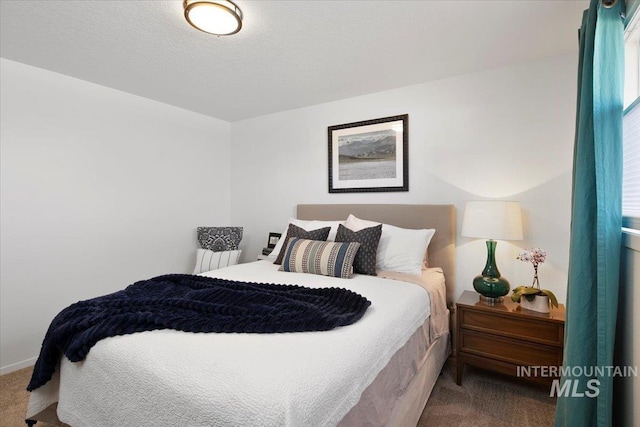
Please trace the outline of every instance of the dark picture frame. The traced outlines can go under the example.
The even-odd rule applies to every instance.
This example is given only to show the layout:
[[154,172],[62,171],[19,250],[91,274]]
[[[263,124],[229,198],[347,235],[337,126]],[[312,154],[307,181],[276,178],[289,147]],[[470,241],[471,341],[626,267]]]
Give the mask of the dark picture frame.
[[281,237],[281,233],[277,233],[271,232],[270,231],[268,239],[268,243],[267,247],[272,249],[275,248],[276,245]]
[[408,114],[400,115],[338,125],[328,127],[328,175],[329,193],[389,192],[409,190],[408,147]]

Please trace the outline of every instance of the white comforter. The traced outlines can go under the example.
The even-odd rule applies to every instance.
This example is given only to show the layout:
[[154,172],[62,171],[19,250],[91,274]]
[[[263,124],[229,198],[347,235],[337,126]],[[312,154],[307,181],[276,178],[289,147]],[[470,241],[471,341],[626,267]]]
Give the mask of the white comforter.
[[311,287],[345,287],[367,297],[372,303],[362,319],[354,324],[330,331],[278,334],[199,334],[165,330],[108,338],[97,343],[83,362],[71,363],[64,357],[61,363],[59,390],[54,380],[33,392],[27,416],[32,416],[57,400],[59,420],[74,426],[326,426],[336,425],[358,401],[363,391],[375,378],[391,357],[427,318],[430,312],[429,296],[425,290],[413,284],[357,274],[351,279],[338,279],[305,274],[277,272],[277,266],[263,260],[205,273],[210,276],[260,282],[299,284]]

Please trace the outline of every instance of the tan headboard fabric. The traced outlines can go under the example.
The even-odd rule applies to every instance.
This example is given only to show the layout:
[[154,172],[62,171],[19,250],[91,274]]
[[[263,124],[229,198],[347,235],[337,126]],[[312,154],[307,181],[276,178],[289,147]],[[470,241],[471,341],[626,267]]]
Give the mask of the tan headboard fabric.
[[447,303],[452,303],[455,296],[454,288],[455,280],[455,205],[424,205],[382,204],[303,204],[297,206],[297,218],[309,220],[344,220],[351,214],[363,219],[389,224],[404,228],[415,229],[435,229],[436,232],[428,248],[429,265],[433,267],[441,267],[445,275],[447,286]]

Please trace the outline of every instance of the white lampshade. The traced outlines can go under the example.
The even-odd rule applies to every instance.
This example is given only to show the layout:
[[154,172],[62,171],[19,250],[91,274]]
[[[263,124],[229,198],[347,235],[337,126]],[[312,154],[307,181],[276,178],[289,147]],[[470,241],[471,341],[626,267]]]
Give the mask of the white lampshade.
[[486,201],[466,201],[463,219],[462,232],[462,236],[500,240],[523,240],[521,211],[519,202],[509,201],[496,201],[488,200]]

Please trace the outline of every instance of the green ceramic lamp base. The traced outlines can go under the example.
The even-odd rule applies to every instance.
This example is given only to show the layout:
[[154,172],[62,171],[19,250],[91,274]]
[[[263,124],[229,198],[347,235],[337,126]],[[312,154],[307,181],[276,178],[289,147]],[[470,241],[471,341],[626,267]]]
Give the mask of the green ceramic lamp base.
[[501,276],[497,268],[495,261],[495,250],[497,242],[494,240],[488,240],[486,243],[488,253],[487,254],[487,261],[484,269],[481,275],[476,276],[473,281],[473,286],[476,291],[489,302],[500,302],[504,296],[508,294],[510,290],[510,282]]
[[479,275],[474,278],[473,282],[473,286],[476,291],[477,292],[491,302],[497,302],[502,301],[502,297],[508,294],[510,289],[510,285],[508,281],[502,277],[491,277]]

